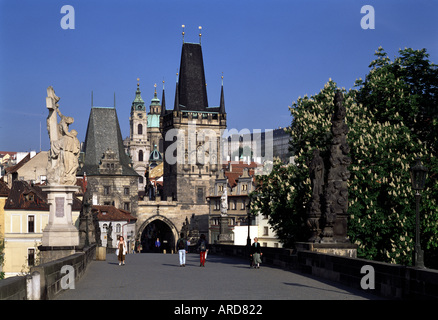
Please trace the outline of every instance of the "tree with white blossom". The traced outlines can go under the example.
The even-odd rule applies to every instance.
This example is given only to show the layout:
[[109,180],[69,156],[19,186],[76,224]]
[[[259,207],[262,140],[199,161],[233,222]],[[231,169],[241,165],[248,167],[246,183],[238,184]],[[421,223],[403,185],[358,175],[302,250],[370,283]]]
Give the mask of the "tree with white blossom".
[[416,157],[420,157],[424,165],[430,169],[426,187],[422,192],[421,235],[422,246],[425,251],[425,266],[438,264],[437,257],[432,254],[438,250],[438,184],[437,137],[438,125],[436,117],[438,77],[432,77],[437,71],[437,66],[428,62],[425,50],[400,49],[398,57],[391,61],[381,47],[376,53],[377,58],[370,65],[371,69],[365,80],[357,80],[355,89],[347,91],[338,87],[331,79],[320,92],[310,97],[299,97],[290,109],[293,120],[291,125],[292,147],[295,152],[295,165],[285,165],[275,161],[272,175],[259,177],[259,189],[254,193],[253,210],[269,215],[270,222],[285,246],[293,246],[294,242],[307,240],[306,214],[311,192],[308,166],[314,149],[319,148],[322,158],[327,159],[329,144],[331,140],[330,121],[334,109],[333,102],[335,92],[339,90],[344,93],[344,103],[347,111],[346,122],[350,129],[347,137],[350,148],[352,163],[349,167],[351,174],[349,182],[348,234],[352,243],[358,244],[358,257],[395,263],[411,265],[415,233],[415,201],[410,179],[410,168]]

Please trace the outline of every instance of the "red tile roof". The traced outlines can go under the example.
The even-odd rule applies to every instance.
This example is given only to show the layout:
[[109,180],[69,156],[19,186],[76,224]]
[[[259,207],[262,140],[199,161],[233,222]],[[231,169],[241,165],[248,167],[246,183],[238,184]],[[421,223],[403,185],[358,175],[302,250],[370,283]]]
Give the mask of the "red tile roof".
[[131,215],[130,212],[125,210],[119,209],[111,205],[93,205],[92,210],[98,212],[97,217],[99,221],[124,221],[133,222],[137,220],[137,218]]
[[[238,178],[242,175],[245,168],[249,168],[248,172],[249,176],[254,176],[254,170],[258,165],[257,163],[253,162],[252,161],[249,165],[247,162],[230,162],[232,163],[223,164],[224,174],[228,179],[228,185],[232,188],[236,186],[237,184]],[[231,166],[231,171],[229,171],[229,170]]]
[[8,197],[9,195],[10,190],[7,184],[7,183],[2,180],[0,180],[0,197]]
[[[9,193],[8,199],[6,201],[4,209],[17,209],[36,210],[40,210],[49,211],[49,205],[47,202],[47,193],[42,191],[41,187],[37,185],[32,185],[27,182],[19,180],[14,180]],[[74,197],[73,202],[72,211],[80,211],[82,206],[82,202],[78,198]]]

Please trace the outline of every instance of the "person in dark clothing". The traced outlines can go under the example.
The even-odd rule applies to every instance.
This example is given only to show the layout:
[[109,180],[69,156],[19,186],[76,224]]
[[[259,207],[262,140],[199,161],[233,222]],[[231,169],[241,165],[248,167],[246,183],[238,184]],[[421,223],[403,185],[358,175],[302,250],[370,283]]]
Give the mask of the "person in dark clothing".
[[197,247],[200,254],[200,267],[205,267],[205,264],[206,256],[208,252],[208,242],[204,234],[201,234],[200,238],[197,244]]
[[258,241],[258,237],[254,238],[254,242],[251,246],[251,253],[250,255],[253,259],[253,264],[254,268],[260,268],[261,258],[262,255],[260,243],[259,245]]

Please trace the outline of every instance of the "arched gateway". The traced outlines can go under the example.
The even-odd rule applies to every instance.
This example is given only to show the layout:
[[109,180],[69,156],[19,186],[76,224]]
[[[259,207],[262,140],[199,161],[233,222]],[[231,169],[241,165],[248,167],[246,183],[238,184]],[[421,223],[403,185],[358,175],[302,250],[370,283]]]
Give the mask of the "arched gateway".
[[162,215],[154,215],[143,222],[138,229],[137,238],[141,241],[142,247],[142,252],[158,252],[154,245],[157,238],[159,238],[161,243],[160,252],[164,249],[169,253],[175,250],[176,242],[178,238],[178,233],[177,229],[172,221]]

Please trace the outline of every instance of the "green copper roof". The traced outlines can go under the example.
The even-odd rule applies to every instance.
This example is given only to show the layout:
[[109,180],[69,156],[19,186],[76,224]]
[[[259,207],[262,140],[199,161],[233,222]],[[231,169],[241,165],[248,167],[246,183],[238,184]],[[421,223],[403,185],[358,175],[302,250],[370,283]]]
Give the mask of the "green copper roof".
[[150,128],[159,128],[160,126],[160,115],[158,114],[149,114],[147,117],[147,127]]
[[160,104],[160,100],[158,99],[156,90],[155,88],[154,97],[151,101],[151,106],[159,106]]
[[134,101],[132,103],[132,108],[130,109],[137,111],[144,111],[146,110],[145,105],[145,103],[141,96],[141,92],[139,87],[139,83],[137,83],[137,87],[136,94]]

